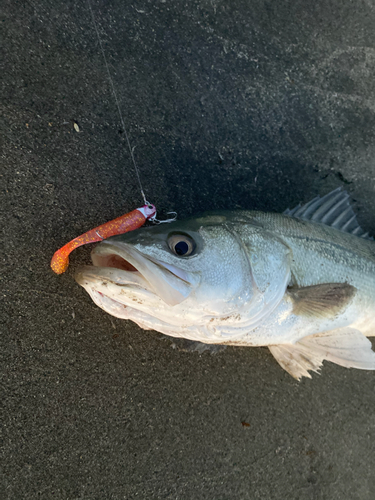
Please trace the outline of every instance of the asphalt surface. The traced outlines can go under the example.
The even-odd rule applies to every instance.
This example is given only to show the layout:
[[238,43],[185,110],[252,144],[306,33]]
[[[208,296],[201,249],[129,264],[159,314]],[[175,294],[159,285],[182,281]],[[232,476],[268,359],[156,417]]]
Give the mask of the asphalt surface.
[[[2,60],[1,189],[1,452],[0,499],[162,499],[373,500],[375,496],[375,372],[348,370],[326,362],[322,374],[298,383],[279,367],[266,348],[229,348],[214,355],[175,351],[159,333],[142,331],[134,323],[118,320],[99,310],[72,278],[75,267],[89,261],[89,247],[75,250],[68,273],[56,277],[48,266],[54,251],[77,235],[141,205],[141,198],[87,4],[63,0],[3,1],[1,23],[4,48]],[[161,217],[169,210],[177,210],[180,219],[208,209],[253,209],[279,211],[341,186],[351,193],[363,228],[375,232],[375,4],[370,0],[267,1],[215,0],[91,1],[147,197],[157,205]]]

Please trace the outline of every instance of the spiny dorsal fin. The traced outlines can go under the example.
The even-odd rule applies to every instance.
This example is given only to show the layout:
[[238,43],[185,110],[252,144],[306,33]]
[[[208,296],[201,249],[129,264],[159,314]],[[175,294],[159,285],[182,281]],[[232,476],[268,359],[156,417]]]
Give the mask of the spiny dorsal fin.
[[281,366],[291,375],[298,380],[303,376],[311,378],[308,370],[318,371],[321,366],[324,359],[332,362],[344,367],[368,370],[375,370],[375,354],[371,347],[371,342],[360,331],[347,327],[327,332],[309,336],[304,338],[295,344],[288,344],[269,346],[271,352]]
[[292,287],[287,290],[287,295],[291,300],[293,304],[293,314],[315,318],[332,318],[336,316],[344,310],[356,292],[356,288],[346,283],[327,283],[312,286],[297,288]]
[[368,239],[374,239],[369,237],[369,234],[364,232],[357,222],[356,216],[349,202],[350,195],[340,187],[322,197],[318,196],[304,205],[299,204],[295,208],[285,210],[283,214],[307,220],[309,220],[325,224],[340,230],[346,232]]

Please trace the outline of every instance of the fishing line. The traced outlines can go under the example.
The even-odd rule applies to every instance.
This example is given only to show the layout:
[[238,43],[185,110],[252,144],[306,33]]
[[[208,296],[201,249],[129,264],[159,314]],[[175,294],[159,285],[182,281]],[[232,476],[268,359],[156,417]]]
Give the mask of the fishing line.
[[93,23],[103,57],[105,64],[109,80],[111,85],[112,91],[117,107],[120,119],[120,121],[124,131],[128,147],[130,154],[134,167],[142,196],[145,204],[147,205],[151,205],[147,200],[144,192],[139,172],[134,156],[127,131],[116,92],[105,53],[100,36],[95,19],[94,13],[91,5],[90,0],[87,0],[87,2],[92,18]]
[[122,127],[124,131],[130,154],[134,167],[142,196],[144,201],[144,206],[136,209],[115,219],[86,232],[72,240],[56,251],[53,256],[50,265],[52,270],[57,274],[61,274],[65,272],[69,265],[69,256],[72,251],[80,246],[99,241],[102,241],[107,238],[132,231],[139,228],[148,220],[157,223],[173,222],[177,218],[177,213],[169,211],[168,215],[173,215],[172,218],[162,221],[156,219],[156,207],[147,201],[144,192],[139,172],[134,156],[125,124],[111,74],[91,5],[90,0],[86,0],[91,14],[93,23],[97,36],[105,64],[112,91],[117,107]]

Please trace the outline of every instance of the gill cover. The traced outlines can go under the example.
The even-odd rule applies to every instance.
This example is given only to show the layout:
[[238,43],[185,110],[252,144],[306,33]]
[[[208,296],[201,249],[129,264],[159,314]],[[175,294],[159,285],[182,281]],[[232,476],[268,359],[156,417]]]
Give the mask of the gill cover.
[[249,275],[249,282],[252,286],[251,299],[249,303],[243,305],[241,313],[241,324],[232,325],[222,329],[222,333],[229,336],[233,339],[240,339],[245,332],[249,333],[263,322],[265,318],[269,316],[280,303],[284,296],[291,277],[291,251],[287,245],[273,234],[258,225],[252,224],[250,218],[245,223],[231,225],[230,230],[240,245],[248,261]]

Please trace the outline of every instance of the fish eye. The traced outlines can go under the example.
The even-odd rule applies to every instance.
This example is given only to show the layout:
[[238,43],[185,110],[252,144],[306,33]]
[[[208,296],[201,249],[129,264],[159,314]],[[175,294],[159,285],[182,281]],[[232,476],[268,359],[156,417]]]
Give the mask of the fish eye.
[[195,244],[193,239],[186,235],[182,234],[174,234],[168,238],[168,245],[172,252],[178,256],[186,257],[191,255],[195,249]]

